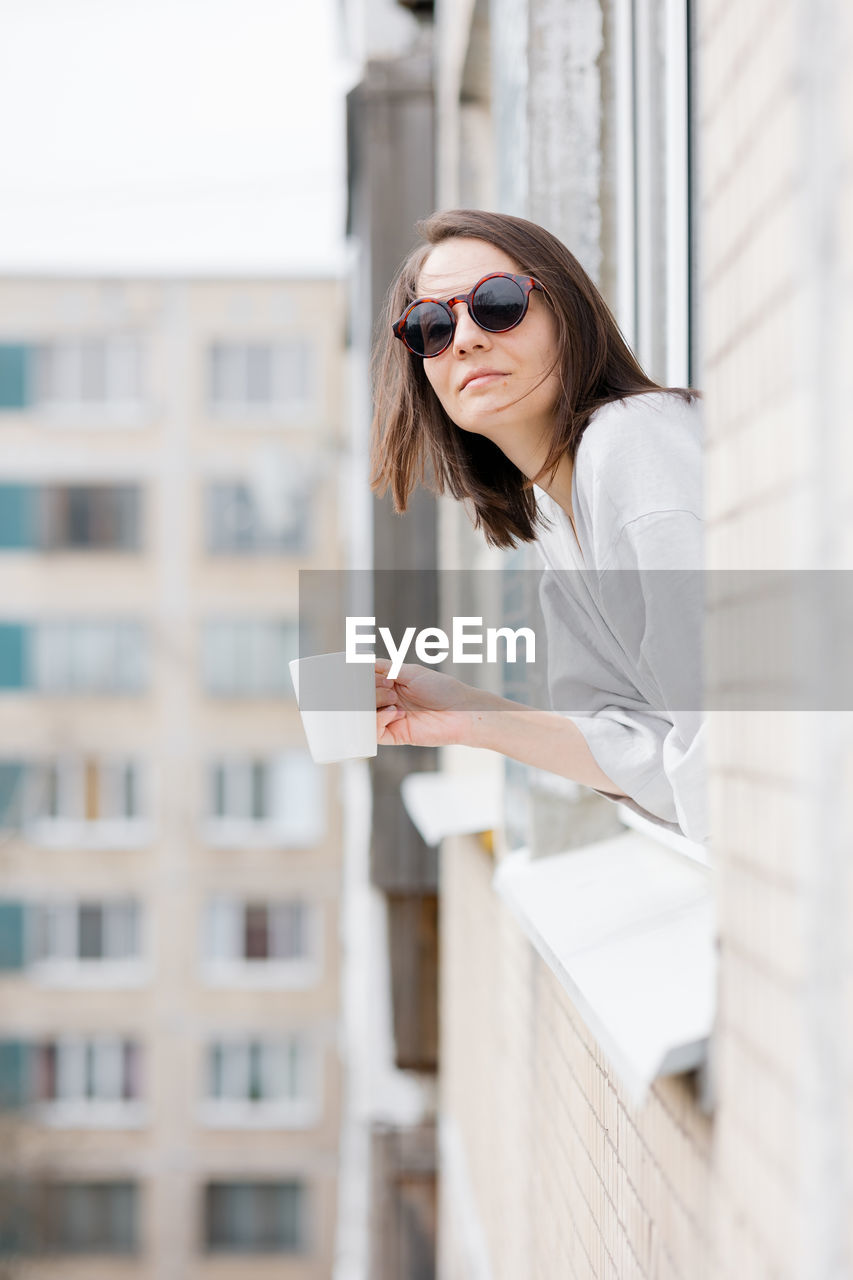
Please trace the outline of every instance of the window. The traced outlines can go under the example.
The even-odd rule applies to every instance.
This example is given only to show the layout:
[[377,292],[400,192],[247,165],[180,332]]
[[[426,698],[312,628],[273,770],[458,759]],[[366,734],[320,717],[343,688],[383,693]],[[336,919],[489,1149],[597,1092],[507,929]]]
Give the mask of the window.
[[274,985],[305,985],[316,978],[318,947],[314,938],[315,927],[313,913],[305,901],[298,899],[271,902],[235,899],[223,896],[215,898],[208,904],[205,921],[204,953],[206,976],[212,982],[270,982]]
[[262,1123],[277,1123],[284,1127],[305,1125],[316,1122],[318,1085],[313,1048],[304,1036],[226,1039],[216,1040],[207,1046],[205,1062],[205,1095],[202,1114],[206,1124],[228,1126],[250,1125],[255,1121]]
[[[124,758],[104,759],[93,757],[56,757],[17,766],[23,770],[19,807],[20,819],[28,837],[38,842],[68,844],[136,844],[149,836],[144,812],[142,767],[139,761]],[[4,766],[0,763],[0,786]]]
[[24,903],[10,899],[2,899],[0,903],[0,971],[19,970],[24,967],[26,955],[25,950],[26,911]]
[[268,411],[304,405],[311,397],[312,354],[309,342],[301,337],[284,341],[216,342],[211,345],[208,355],[208,389],[209,401],[214,411],[255,411]]
[[30,1046],[21,1040],[5,1039],[0,1041],[0,1112],[17,1109],[30,1102],[32,1088]]
[[209,764],[207,779],[207,813],[206,836],[211,843],[224,847],[258,843],[272,843],[307,846],[318,843],[322,837],[325,823],[322,772],[305,751],[295,750],[271,756],[220,757]]
[[306,1197],[304,1184],[297,1181],[210,1182],[204,1188],[204,1237],[207,1250],[213,1252],[248,1253],[293,1252],[304,1250],[306,1245]]
[[690,381],[689,264],[690,201],[690,117],[687,0],[631,0],[617,9],[616,91],[619,251],[618,321],[645,369],[665,385],[685,385]]
[[140,493],[137,485],[50,485],[43,488],[40,494],[40,547],[52,550],[137,550],[139,546]]
[[309,542],[309,522],[311,495],[309,490],[294,488],[283,493],[275,505],[264,502],[250,483],[217,481],[208,484],[205,497],[207,549],[214,554],[243,554],[273,552],[306,553]]
[[138,406],[143,399],[142,376],[142,347],[138,339],[128,336],[116,336],[63,339],[38,344],[31,350],[32,398],[39,407],[78,408]]
[[3,483],[0,487],[0,550],[15,550],[35,548],[38,543],[37,502],[38,491],[35,486],[23,484]]
[[31,376],[31,349],[27,344],[13,343],[0,343],[0,412],[25,408],[30,404],[32,395]]
[[127,1254],[135,1252],[137,1245],[137,1189],[134,1183],[122,1181],[50,1183],[43,1190],[43,1202],[40,1213],[36,1208],[35,1228],[43,1227],[44,1246],[51,1252],[82,1254]]
[[61,339],[31,343],[0,343],[0,410],[53,409],[85,409],[138,407],[142,400],[142,346],[138,339],[128,336]]
[[25,624],[14,622],[0,622],[0,690],[20,690],[28,687],[30,683],[30,669],[29,656],[31,645],[31,629]]
[[38,622],[32,629],[32,661],[33,683],[41,692],[60,693],[122,694],[142,692],[147,680],[147,636],[143,624],[134,621],[66,620]]
[[112,901],[78,901],[58,900],[38,903],[34,907],[34,957],[36,961],[67,961],[90,964],[137,959],[140,953],[139,907],[134,899],[117,899]]
[[204,625],[202,640],[202,667],[204,687],[208,693],[220,696],[249,696],[290,694],[292,690],[287,663],[298,655],[298,627],[295,622],[271,620],[211,620]]
[[69,1036],[34,1046],[35,1074],[35,1096],[40,1102],[59,1103],[121,1102],[138,1099],[140,1095],[140,1050],[137,1042],[112,1036],[86,1037]]

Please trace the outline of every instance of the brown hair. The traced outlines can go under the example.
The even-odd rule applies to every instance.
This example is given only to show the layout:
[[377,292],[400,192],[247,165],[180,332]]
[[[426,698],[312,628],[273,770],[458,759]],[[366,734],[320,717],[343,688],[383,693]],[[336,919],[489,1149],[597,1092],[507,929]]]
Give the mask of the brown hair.
[[537,510],[532,483],[489,438],[457,429],[427,382],[421,358],[412,355],[391,333],[391,324],[417,295],[417,279],[431,248],[451,238],[468,237],[496,245],[514,260],[520,272],[534,276],[546,288],[557,324],[558,369],[561,391],[556,407],[553,443],[537,480],[552,473],[566,451],[573,461],[582,435],[594,412],[607,402],[651,391],[669,390],[689,401],[697,394],[686,388],[661,388],[645,374],[624,339],[606,303],[574,255],[546,229],[524,219],[484,210],[439,211],[417,225],[423,241],[406,259],[388,293],[374,360],[375,411],[373,424],[372,487],[381,494],[390,488],[396,511],[404,511],[413,488],[429,474],[429,488],[472,504],[474,527],[482,527],[488,543],[507,548],[536,538]]

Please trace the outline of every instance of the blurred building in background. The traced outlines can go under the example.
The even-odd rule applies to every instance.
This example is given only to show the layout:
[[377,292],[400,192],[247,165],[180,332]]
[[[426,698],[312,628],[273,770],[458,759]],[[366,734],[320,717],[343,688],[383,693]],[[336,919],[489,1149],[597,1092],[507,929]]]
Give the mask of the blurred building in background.
[[164,279],[6,278],[0,282],[0,911],[0,1084],[4,1109],[0,1216],[3,1251],[42,1250],[26,1274],[42,1277],[225,1277],[330,1275],[335,1225],[341,1094],[339,904],[343,828],[338,769],[314,767],[305,749],[286,664],[297,651],[298,569],[344,563],[339,488],[343,439],[343,287],[333,279]]

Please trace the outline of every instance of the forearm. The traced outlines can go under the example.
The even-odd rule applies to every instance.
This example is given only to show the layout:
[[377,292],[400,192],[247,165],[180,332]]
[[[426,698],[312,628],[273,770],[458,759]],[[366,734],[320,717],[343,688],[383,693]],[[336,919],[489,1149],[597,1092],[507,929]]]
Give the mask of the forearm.
[[494,750],[522,763],[557,774],[589,787],[617,796],[626,795],[602,770],[595,760],[581,731],[571,719],[556,713],[528,707],[506,699],[495,698],[493,706],[476,708],[470,712],[470,729],[465,734],[465,744]]

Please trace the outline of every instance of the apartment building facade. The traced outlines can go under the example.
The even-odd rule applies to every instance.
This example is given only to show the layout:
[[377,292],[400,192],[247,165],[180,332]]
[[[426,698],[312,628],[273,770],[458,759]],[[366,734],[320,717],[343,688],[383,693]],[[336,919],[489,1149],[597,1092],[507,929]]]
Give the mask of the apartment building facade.
[[73,1278],[318,1277],[332,1273],[342,1070],[339,1048],[339,909],[342,820],[337,769],[314,766],[306,751],[286,664],[298,651],[298,569],[344,563],[338,487],[342,444],[342,362],[341,285],[333,279],[20,278],[0,281],[0,974],[0,1083],[4,1104],[3,1237],[7,1253],[25,1256],[28,1276]]

